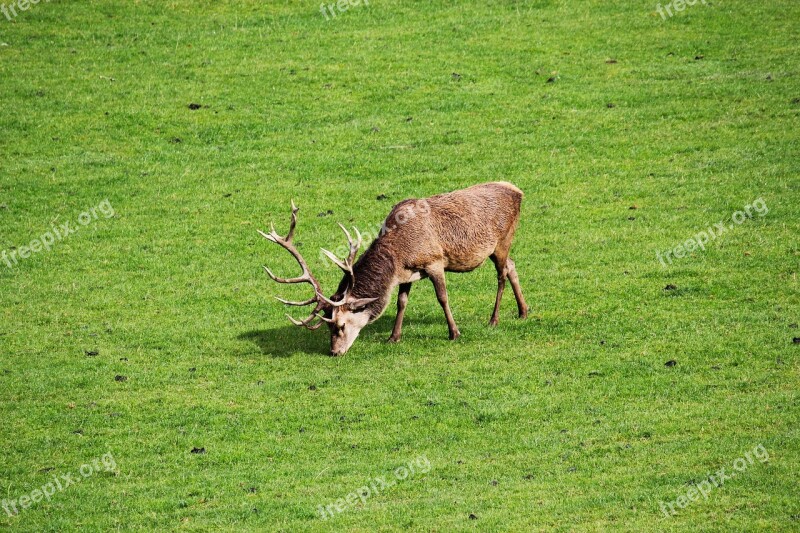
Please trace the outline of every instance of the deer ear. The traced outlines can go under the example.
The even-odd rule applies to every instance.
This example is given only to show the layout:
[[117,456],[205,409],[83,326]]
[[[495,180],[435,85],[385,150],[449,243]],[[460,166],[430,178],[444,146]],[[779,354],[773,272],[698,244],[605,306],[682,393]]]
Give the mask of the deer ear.
[[359,298],[353,299],[347,302],[348,307],[353,310],[362,308],[378,300],[378,298]]

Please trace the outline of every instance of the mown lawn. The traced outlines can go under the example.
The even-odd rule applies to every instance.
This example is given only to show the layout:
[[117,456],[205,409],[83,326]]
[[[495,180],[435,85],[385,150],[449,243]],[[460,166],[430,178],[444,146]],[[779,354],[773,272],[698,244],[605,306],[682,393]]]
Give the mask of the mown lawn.
[[[610,530],[798,530],[800,311],[800,4],[790,0],[697,2],[662,19],[654,2],[370,1],[325,18],[314,1],[52,1],[0,16],[0,254],[0,424],[0,499],[18,510],[0,510],[0,526],[22,531],[104,530],[445,531]],[[444,318],[428,280],[413,288],[401,344],[385,344],[394,319],[394,303],[343,358],[327,357],[327,335],[293,327],[273,296],[300,297],[304,290],[272,284],[261,265],[285,275],[298,271],[289,255],[256,234],[272,221],[285,232],[291,199],[301,207],[297,239],[316,274],[333,293],[340,272],[320,260],[319,249],[343,245],[337,221],[369,231],[399,202],[502,178],[526,191],[521,224],[512,251],[532,313],[521,322],[508,288],[498,329],[488,328],[496,284],[493,266],[448,278],[451,306],[463,337],[450,343]],[[36,253],[22,248],[64,223],[78,230]],[[722,221],[729,229],[687,254],[674,248]],[[732,477],[717,487],[710,482],[723,467]],[[335,512],[323,520],[318,505]]]

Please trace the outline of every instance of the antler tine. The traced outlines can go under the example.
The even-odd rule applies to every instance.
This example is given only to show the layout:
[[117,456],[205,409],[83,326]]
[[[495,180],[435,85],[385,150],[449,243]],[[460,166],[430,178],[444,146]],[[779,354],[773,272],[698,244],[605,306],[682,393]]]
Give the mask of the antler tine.
[[336,307],[343,305],[347,301],[350,290],[355,283],[355,278],[352,264],[348,258],[344,263],[331,252],[325,249],[320,250],[347,275],[350,277],[349,284],[341,300],[337,302],[334,302],[322,296],[322,300],[329,305]]
[[[360,248],[362,244],[362,236],[360,232],[357,227],[354,226],[353,228],[356,233],[357,237],[357,242],[355,248],[355,252],[357,253]],[[351,248],[351,252],[352,258],[351,256],[350,262],[353,263],[355,259],[355,254]]]
[[335,264],[341,269],[346,272],[350,272],[351,270],[347,264],[342,262],[331,252],[325,249],[320,250]]
[[339,307],[345,304],[346,302],[346,298],[343,298],[339,301],[333,301],[320,294],[319,296],[321,301],[326,304],[332,307]]
[[[331,323],[334,321],[316,313],[322,309],[321,307],[317,307],[312,313],[309,317],[301,321],[294,318],[288,314],[285,316],[295,325],[305,327],[310,330],[315,330],[319,328],[323,323]],[[319,321],[315,323],[311,323],[316,319],[319,319]]]
[[291,205],[292,211],[291,218],[290,229],[287,235],[286,240],[287,242],[291,242],[294,235],[297,219],[297,213],[299,209],[294,203],[291,199]]
[[351,266],[354,264],[355,257],[362,244],[362,237],[358,229],[354,227],[356,233],[358,238],[355,244],[351,235],[344,225],[338,222],[338,224],[345,234],[347,238],[350,251],[346,263]]
[[341,229],[342,229],[346,236],[348,240],[348,244],[352,246],[352,238],[350,234],[344,225],[340,223],[337,223]]
[[305,274],[298,277],[292,278],[280,278],[274,275],[268,267],[264,266],[263,267],[272,280],[279,283],[288,284],[294,284],[304,282],[310,282],[313,286],[313,280],[307,277]]
[[[268,234],[260,230],[257,230],[258,233],[264,238],[273,242],[277,242],[274,237],[270,234]],[[274,233],[274,229],[273,227],[273,231]]]
[[[315,330],[319,328],[323,322],[331,323],[334,321],[316,313],[323,310],[323,308],[318,301],[317,306],[307,318],[301,321],[294,318],[288,314],[285,316],[295,325],[304,327],[310,330]],[[289,302],[277,297],[277,299],[288,305],[302,305],[307,303]],[[315,319],[319,319],[319,322],[312,324]],[[311,302],[308,303],[313,303],[314,298]]]
[[314,303],[318,302],[316,296],[309,299],[305,301],[299,302],[286,300],[280,297],[275,296],[275,299],[286,305],[293,306],[305,306]]
[[313,331],[317,329],[324,323],[320,321],[315,324],[304,326],[308,329]]
[[294,318],[290,315],[286,313],[286,316],[294,325],[307,327],[316,319],[320,317],[313,313],[309,317],[304,320],[300,321]]

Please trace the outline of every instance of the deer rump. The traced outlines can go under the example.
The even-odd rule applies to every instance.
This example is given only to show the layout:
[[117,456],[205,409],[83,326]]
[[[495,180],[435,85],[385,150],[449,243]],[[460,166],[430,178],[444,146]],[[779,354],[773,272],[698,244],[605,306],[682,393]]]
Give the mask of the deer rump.
[[327,298],[292,241],[295,229],[298,209],[292,202],[292,216],[290,230],[286,237],[280,237],[274,230],[262,236],[282,246],[294,256],[303,270],[302,276],[289,279],[279,278],[265,268],[272,279],[280,283],[309,283],[314,289],[314,297],[302,302],[291,302],[277,298],[287,305],[316,305],[309,317],[302,321],[288,317],[294,324],[314,329],[326,322],[331,333],[331,355],[342,355],[350,348],[363,327],[377,319],[385,311],[395,287],[399,287],[397,315],[389,342],[400,341],[402,322],[412,283],[423,278],[431,279],[447,320],[450,340],[460,336],[449,306],[444,271],[467,272],[479,267],[488,257],[492,259],[498,274],[498,287],[494,311],[489,325],[498,324],[500,303],[507,278],[511,282],[521,319],[527,316],[528,308],[523,297],[514,263],[508,255],[519,218],[523,192],[508,182],[492,182],[428,198],[406,200],[393,207],[379,236],[355,263],[356,256],[361,244],[361,236],[356,228],[357,240],[353,240],[346,228],[340,224],[348,239],[350,254],[343,261],[324,249],[325,254],[344,271],[344,275],[335,294]]

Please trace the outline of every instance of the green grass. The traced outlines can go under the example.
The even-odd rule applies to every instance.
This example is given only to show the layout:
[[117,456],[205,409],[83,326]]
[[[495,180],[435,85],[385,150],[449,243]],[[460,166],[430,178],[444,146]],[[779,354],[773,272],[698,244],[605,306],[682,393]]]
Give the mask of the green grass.
[[[700,2],[663,21],[654,2],[371,1],[325,22],[316,2],[54,1],[35,4],[9,22],[0,14],[0,252],[24,245],[107,198],[116,211],[11,268],[0,262],[0,498],[18,498],[110,451],[118,468],[91,476],[12,517],[0,510],[0,525],[22,531],[140,529],[324,531],[451,530],[797,530],[800,526],[797,494],[800,345],[798,268],[800,264],[800,4],[789,0]],[[452,343],[429,281],[414,284],[401,344],[387,345],[395,304],[340,358],[326,357],[327,337],[289,325],[273,296],[298,297],[304,291],[271,283],[261,264],[287,275],[298,268],[286,253],[257,235],[273,221],[285,232],[291,198],[301,207],[297,241],[324,285],[332,292],[340,274],[320,263],[318,249],[344,243],[336,221],[366,229],[380,223],[394,203],[502,178],[525,190],[521,225],[512,251],[533,316],[520,322],[508,289],[498,329],[487,327],[496,288],[491,264],[469,274],[448,276],[451,306],[463,337]],[[760,444],[770,455],[669,519],[658,508]],[[759,198],[770,208],[665,269],[655,257]],[[431,468],[323,522],[316,506],[327,505],[420,456]]]

